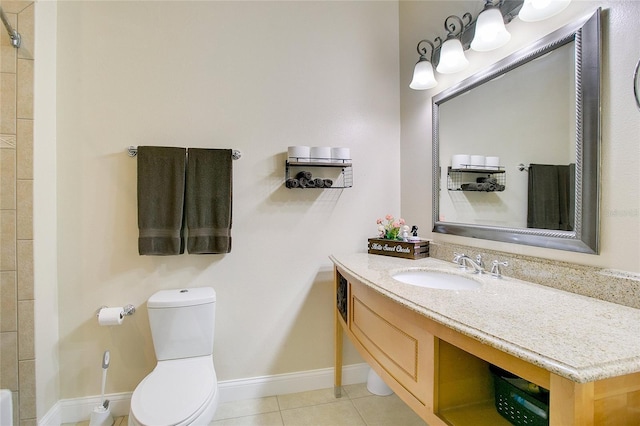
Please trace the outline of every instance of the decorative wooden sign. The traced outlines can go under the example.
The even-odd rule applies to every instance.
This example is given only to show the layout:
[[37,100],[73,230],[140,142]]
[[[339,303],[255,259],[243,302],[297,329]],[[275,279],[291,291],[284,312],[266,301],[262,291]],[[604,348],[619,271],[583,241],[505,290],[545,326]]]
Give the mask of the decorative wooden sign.
[[405,241],[374,238],[368,238],[368,253],[411,259],[417,259],[429,257],[429,240],[411,241]]

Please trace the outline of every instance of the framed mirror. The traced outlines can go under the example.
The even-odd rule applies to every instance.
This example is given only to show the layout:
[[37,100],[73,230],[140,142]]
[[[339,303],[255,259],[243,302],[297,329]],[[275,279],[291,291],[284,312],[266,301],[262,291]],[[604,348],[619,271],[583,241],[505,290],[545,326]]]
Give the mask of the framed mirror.
[[600,115],[600,67],[601,55],[600,14],[599,10],[556,31],[433,97],[432,102],[433,136],[433,232],[587,253],[598,253]]

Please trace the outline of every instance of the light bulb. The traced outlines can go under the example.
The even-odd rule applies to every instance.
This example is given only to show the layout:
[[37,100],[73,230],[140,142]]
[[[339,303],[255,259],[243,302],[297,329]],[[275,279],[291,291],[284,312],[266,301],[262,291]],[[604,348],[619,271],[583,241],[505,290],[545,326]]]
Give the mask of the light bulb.
[[409,87],[414,90],[424,90],[432,88],[436,86],[437,82],[435,78],[432,64],[422,57],[415,65],[413,77]]
[[440,73],[447,74],[455,73],[464,70],[468,65],[468,61],[465,56],[460,39],[452,38],[445,41],[441,47],[440,54],[440,60],[436,70]]
[[470,46],[474,51],[487,51],[499,48],[506,44],[511,38],[510,33],[506,30],[501,12],[496,8],[492,7],[485,10],[478,16],[475,27],[475,33],[474,38]]
[[521,20],[527,22],[534,22],[543,20],[551,17],[563,11],[569,4],[572,0],[525,0],[518,16]]

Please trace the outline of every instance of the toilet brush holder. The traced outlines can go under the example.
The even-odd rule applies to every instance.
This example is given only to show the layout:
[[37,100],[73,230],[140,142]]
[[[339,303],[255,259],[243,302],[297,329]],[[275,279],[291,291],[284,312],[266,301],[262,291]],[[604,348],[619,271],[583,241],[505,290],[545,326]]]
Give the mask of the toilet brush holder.
[[103,404],[95,407],[92,412],[90,418],[89,426],[111,426],[114,424],[114,420],[111,414],[109,403],[109,400],[105,400]]
[[102,364],[102,371],[101,404],[96,406],[93,410],[91,414],[89,426],[113,426],[114,421],[110,411],[110,404],[109,400],[105,398],[105,391],[107,371],[110,364],[110,354],[109,350],[106,350],[103,355]]

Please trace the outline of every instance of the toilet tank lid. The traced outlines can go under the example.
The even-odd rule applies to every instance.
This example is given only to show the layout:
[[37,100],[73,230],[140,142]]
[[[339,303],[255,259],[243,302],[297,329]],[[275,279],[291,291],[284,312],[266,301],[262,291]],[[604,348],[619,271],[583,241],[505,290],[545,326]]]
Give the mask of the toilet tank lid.
[[168,290],[161,290],[152,295],[148,300],[147,307],[151,309],[156,308],[178,307],[191,306],[216,302],[216,294],[214,289],[210,287],[201,287],[199,288],[178,289]]

